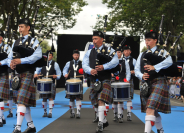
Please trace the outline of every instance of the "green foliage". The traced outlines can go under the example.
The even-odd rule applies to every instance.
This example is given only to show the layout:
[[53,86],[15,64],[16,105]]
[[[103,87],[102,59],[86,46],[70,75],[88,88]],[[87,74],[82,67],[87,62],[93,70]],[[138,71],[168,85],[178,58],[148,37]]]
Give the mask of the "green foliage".
[[[47,50],[51,50],[51,46],[47,43],[49,42],[45,40],[40,44],[42,49],[42,53],[46,53]],[[53,53],[53,60],[56,61],[57,61],[57,51]]]
[[142,52],[144,52],[148,49],[146,48],[148,47],[144,46],[141,51]]
[[[180,32],[184,30],[184,13],[183,15],[184,9],[184,0],[132,0],[102,0],[102,3],[107,5],[108,8],[111,9],[109,13],[107,31],[119,32],[125,34],[137,36],[135,35],[144,35],[145,32],[151,30],[159,31],[159,27],[161,19],[161,17],[164,13],[165,16],[163,26],[163,32],[165,35],[169,31],[171,31],[172,35],[179,35],[179,31]],[[103,19],[99,17],[96,24],[93,28],[99,30],[102,26],[102,24],[98,22],[105,22],[103,21],[99,21]],[[170,42],[170,46],[171,45],[175,38],[171,38],[169,42]]]
[[[47,29],[48,28],[54,28],[56,32],[57,31],[59,27],[65,29],[72,28],[76,23],[76,19],[73,18],[82,11],[82,7],[86,6],[87,4],[85,0],[39,0],[40,6],[37,16],[36,30],[37,29],[39,29],[41,24],[42,23],[46,24]],[[38,0],[2,0],[0,3],[0,25],[2,30],[5,30],[5,28],[7,20],[7,15],[8,13],[12,13],[11,18],[10,30],[13,30],[17,31],[18,27],[16,23],[15,22],[15,18],[17,19],[17,23],[21,18],[28,18],[32,21],[33,20],[37,4],[38,4]]]

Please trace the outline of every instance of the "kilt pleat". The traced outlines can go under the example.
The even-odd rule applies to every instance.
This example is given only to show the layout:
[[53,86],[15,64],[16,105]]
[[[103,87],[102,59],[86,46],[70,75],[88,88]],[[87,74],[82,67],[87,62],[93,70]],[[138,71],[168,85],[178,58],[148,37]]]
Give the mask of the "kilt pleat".
[[21,73],[23,74],[19,74],[19,75],[21,79],[21,85],[18,91],[13,91],[13,98],[14,102],[18,104],[22,104],[26,106],[27,107],[36,107],[36,91],[33,81],[33,74],[29,73]]
[[7,75],[3,75],[5,76],[0,76],[0,98],[4,99],[5,100],[9,100],[10,99],[10,95],[9,82],[9,76]]
[[166,114],[171,113],[170,99],[169,96],[169,90],[167,86],[166,80],[163,78],[158,78],[151,81],[152,87],[151,95],[147,98],[143,97],[139,97],[141,98],[141,112],[146,112],[146,109],[149,108],[154,109],[156,111],[161,112]]
[[90,91],[89,100],[91,101],[92,105],[98,105],[98,101],[100,100],[108,104],[111,104],[113,101],[113,93],[111,88],[111,84],[110,80],[106,80],[102,81],[103,86],[103,90],[99,93],[98,93],[93,90],[94,86],[94,84],[95,83],[91,82],[91,86],[89,87],[91,87]]

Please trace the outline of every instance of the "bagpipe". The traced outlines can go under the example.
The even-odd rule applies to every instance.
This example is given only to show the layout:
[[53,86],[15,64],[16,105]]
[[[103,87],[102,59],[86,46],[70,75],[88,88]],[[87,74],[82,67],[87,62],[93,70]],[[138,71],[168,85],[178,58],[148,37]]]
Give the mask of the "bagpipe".
[[[107,15],[105,16],[104,31],[103,30],[104,35],[103,46],[101,53],[100,50],[97,50],[96,65],[102,65],[108,62],[110,62],[116,53],[117,49],[122,48],[123,45],[126,40],[126,36],[121,42],[115,51],[111,54],[110,53],[112,49],[112,47],[114,43],[115,39],[117,35],[115,32],[115,34],[112,42],[111,43],[109,50],[106,51],[105,48],[105,43],[106,39],[105,38],[106,34],[107,22]],[[110,70],[108,70],[112,73],[114,73],[120,70],[120,65],[117,65],[116,67]]]
[[[42,42],[45,38],[46,39],[53,30],[53,28],[50,29],[47,33],[41,40],[34,48],[32,48],[35,41],[37,40],[38,36],[43,28],[44,26],[44,24],[42,24],[42,25],[38,32],[37,36],[34,36],[35,33],[34,34],[34,29],[36,21],[36,19],[39,7],[41,6],[37,5],[36,11],[35,13],[31,27],[31,31],[29,32],[28,39],[26,41],[25,46],[22,45],[22,41],[21,39],[22,35],[20,35],[20,41],[18,46],[14,46],[13,49],[13,57],[14,59],[19,58],[24,58],[32,55]],[[31,64],[29,64],[33,67],[42,67],[47,65],[47,60],[45,56],[43,55],[42,54],[42,58],[36,61],[35,63]],[[31,37],[31,33],[33,33],[33,37],[34,37],[32,43],[31,40],[32,39]],[[30,43],[31,41],[31,44]]]
[[[164,56],[164,52],[168,42],[168,38],[171,36],[171,32],[169,31],[167,36],[166,39],[165,44],[163,44],[163,49],[160,50],[160,55],[158,50],[156,50],[154,54],[152,53],[150,49],[149,48],[146,54],[145,54],[143,59],[146,63],[146,64],[150,65],[154,65],[158,64],[163,61],[168,57],[169,57],[170,53],[174,48],[175,44],[179,41],[180,38],[183,34],[181,31],[180,34],[174,42],[169,51],[164,57],[163,54]],[[179,75],[179,71],[176,64],[174,62],[172,65],[165,69],[161,69],[158,73],[160,75],[164,76],[168,76],[172,77],[177,76]],[[160,43],[163,42],[162,28],[163,24],[164,16],[163,14],[162,17],[161,23],[159,29],[159,34],[158,38],[157,49],[159,49]],[[151,80],[157,77],[157,75],[155,71],[152,70],[147,73],[151,76],[149,76],[149,80]]]

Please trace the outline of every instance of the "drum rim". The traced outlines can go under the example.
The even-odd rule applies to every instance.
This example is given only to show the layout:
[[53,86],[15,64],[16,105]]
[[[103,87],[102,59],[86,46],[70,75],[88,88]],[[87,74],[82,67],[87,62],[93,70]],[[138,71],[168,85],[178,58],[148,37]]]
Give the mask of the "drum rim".
[[49,84],[54,82],[52,81],[37,81],[37,84],[40,83],[48,84],[47,83]]

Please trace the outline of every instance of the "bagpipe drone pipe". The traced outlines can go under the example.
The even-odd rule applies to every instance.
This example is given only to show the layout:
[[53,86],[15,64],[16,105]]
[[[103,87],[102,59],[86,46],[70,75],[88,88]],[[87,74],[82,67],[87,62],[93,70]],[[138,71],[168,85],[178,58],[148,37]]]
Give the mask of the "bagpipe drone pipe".
[[[105,50],[105,40],[106,42],[105,38],[106,34],[107,22],[107,17],[109,16],[105,15],[104,30],[103,32],[104,34],[103,47],[101,53],[100,50],[97,50],[96,65],[102,65],[108,62],[110,62],[116,53],[116,51],[114,51],[110,56],[111,48],[112,50],[111,46],[113,46],[115,39],[117,34],[115,33],[113,40],[111,43],[111,45],[109,49],[110,50]],[[116,67],[106,71],[110,71],[112,73],[116,72],[120,70],[120,65],[117,65]],[[121,48],[121,44],[120,42],[120,46]]]

